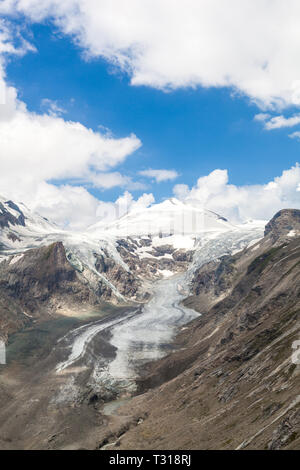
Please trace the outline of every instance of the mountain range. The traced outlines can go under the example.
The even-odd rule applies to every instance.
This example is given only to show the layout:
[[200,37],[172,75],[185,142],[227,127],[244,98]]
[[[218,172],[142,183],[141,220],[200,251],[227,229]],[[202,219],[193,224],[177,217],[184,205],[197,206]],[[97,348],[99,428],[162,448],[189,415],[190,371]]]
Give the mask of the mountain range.
[[[81,232],[66,231],[19,203],[0,197],[0,336],[6,342],[8,363],[0,368],[0,390],[4,398],[0,411],[0,443],[3,448],[63,448],[170,449],[297,448],[299,444],[299,363],[292,360],[293,348],[299,338],[299,301],[300,211],[295,209],[282,210],[269,221],[250,221],[237,225],[197,204],[186,204],[174,198],[141,210],[134,210],[108,224],[99,222]],[[59,407],[60,419],[54,407]]]

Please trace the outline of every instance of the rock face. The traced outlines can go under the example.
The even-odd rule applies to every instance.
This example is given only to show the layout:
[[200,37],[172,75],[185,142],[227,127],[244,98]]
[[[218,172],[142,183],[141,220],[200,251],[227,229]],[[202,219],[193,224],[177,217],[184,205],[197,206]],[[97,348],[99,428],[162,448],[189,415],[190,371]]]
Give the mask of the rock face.
[[285,209],[278,212],[271,220],[266,226],[265,231],[265,236],[270,235],[274,241],[278,239],[278,238],[286,236],[292,231],[298,234],[300,233],[300,210],[294,209]]
[[28,250],[19,255],[9,256],[0,264],[0,327],[2,335],[6,338],[10,334],[16,331],[32,321],[48,319],[52,316],[58,314],[64,314],[67,310],[76,312],[85,307],[90,308],[99,306],[104,300],[116,303],[120,301],[112,287],[117,286],[121,295],[134,299],[140,282],[129,272],[111,258],[108,253],[103,255],[95,253],[95,272],[84,266],[69,253],[67,253],[62,242],[55,242],[50,245]]
[[2,321],[10,316],[8,306],[13,305],[19,313],[17,320],[12,317],[6,327],[1,328],[6,334],[10,334],[32,320],[45,318],[60,309],[64,305],[68,304],[96,303],[96,295],[83,283],[79,273],[68,262],[63,244],[60,241],[49,246],[28,250],[14,260],[14,256],[0,263],[0,290],[2,299],[6,299],[0,307],[0,314]]
[[300,449],[300,367],[293,354],[300,338],[300,239],[297,235],[300,211],[286,210],[277,214],[267,226],[265,239],[233,256],[229,256],[203,266],[196,272],[192,282],[193,295],[184,302],[203,314],[186,327],[175,340],[179,350],[159,361],[149,364],[139,385],[140,395],[133,399],[123,410],[123,414],[144,413],[148,417],[138,426],[128,430],[117,445],[122,449]]
[[134,239],[130,237],[126,239],[117,239],[117,249],[126,264],[134,275],[143,279],[153,280],[161,277],[161,271],[169,271],[172,273],[182,272],[186,270],[193,257],[193,251],[191,250],[176,249],[170,244],[155,246],[151,237],[145,238],[140,238]]
[[23,213],[16,204],[15,204],[11,201],[7,201],[6,204],[9,208],[13,209],[17,214],[16,215],[12,214],[9,210],[8,211],[4,204],[0,202],[0,228],[9,227],[9,224],[13,225],[18,225],[25,226],[25,217]]

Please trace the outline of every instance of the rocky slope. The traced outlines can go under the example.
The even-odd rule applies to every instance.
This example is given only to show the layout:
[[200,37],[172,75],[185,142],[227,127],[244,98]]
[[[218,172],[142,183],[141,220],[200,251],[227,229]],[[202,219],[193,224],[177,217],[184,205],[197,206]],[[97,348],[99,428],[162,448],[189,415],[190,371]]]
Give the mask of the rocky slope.
[[140,395],[119,410],[119,417],[112,422],[109,430],[99,431],[99,448],[145,449],[300,449],[300,366],[296,348],[300,337],[300,282],[300,210],[282,210],[266,226],[264,238],[243,251],[203,265],[194,271],[192,282],[193,294],[184,303],[202,313],[201,317],[183,328],[175,342],[179,350],[144,368],[139,384]]

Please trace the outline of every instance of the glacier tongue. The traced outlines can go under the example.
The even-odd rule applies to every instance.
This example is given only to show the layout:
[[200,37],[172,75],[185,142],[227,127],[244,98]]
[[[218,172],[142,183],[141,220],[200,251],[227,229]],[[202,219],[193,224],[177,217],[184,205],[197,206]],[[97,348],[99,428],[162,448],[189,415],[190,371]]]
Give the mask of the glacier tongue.
[[178,328],[200,315],[196,312],[179,304],[184,298],[184,290],[181,289],[184,282],[184,275],[179,275],[170,279],[158,281],[153,286],[153,295],[149,303],[144,306],[141,313],[113,327],[111,330],[112,337],[110,342],[116,349],[116,358],[101,370],[95,369],[93,378],[96,383],[108,383],[120,392],[128,390],[133,391],[135,388],[135,380],[137,376],[139,368],[145,363],[162,357],[168,350],[168,346]]
[[88,383],[95,391],[112,390],[119,395],[131,393],[136,389],[135,381],[143,364],[162,357],[170,350],[169,346],[178,329],[200,314],[182,305],[181,301],[189,294],[189,286],[195,270],[205,263],[235,252],[245,248],[263,236],[263,224],[249,224],[233,228],[233,230],[219,233],[207,233],[197,237],[194,258],[188,270],[184,273],[152,283],[152,297],[139,313],[125,315],[122,321],[114,322],[110,321],[92,324],[81,332],[74,333],[73,347],[71,352],[59,369],[67,368],[75,363],[78,358],[78,345],[80,345],[80,358],[91,344],[92,339],[96,338],[97,333],[106,329],[110,331],[111,336],[110,342],[116,349],[115,358],[109,362],[100,357],[93,355],[93,369]]
[[186,273],[156,282],[153,286],[153,294],[151,299],[144,307],[140,314],[119,325],[114,326],[111,331],[112,335],[111,344],[117,348],[116,357],[106,368],[100,372],[95,370],[94,379],[110,383],[121,390],[129,387],[134,390],[134,381],[137,376],[138,370],[144,363],[157,359],[165,355],[169,351],[166,347],[170,342],[180,327],[198,316],[198,313],[182,305],[181,301],[189,294],[189,284],[196,269],[207,262],[217,259],[225,255],[232,254],[245,248],[254,240],[262,238],[263,234],[263,223],[258,226],[246,225],[224,233],[204,234],[202,238],[198,238],[193,261]]

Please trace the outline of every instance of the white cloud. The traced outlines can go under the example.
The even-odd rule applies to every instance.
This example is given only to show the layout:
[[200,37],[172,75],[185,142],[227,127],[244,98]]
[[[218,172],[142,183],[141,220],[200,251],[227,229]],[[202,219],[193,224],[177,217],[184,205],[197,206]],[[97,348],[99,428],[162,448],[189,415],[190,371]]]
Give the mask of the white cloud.
[[[11,54],[22,54],[31,48],[20,39],[21,49],[17,49],[7,24],[3,25],[0,20],[0,88],[2,92],[2,103],[0,107],[0,192],[7,197],[20,200],[62,225],[68,224],[75,228],[83,227],[95,221],[99,201],[95,198],[82,186],[72,186],[66,183],[79,183],[104,189],[116,186],[125,186],[134,189],[144,187],[117,172],[108,171],[121,163],[142,144],[134,134],[123,138],[115,138],[110,135],[94,131],[77,122],[67,121],[58,115],[64,111],[55,101],[44,100],[43,105],[48,107],[48,113],[39,114],[28,110],[25,103],[19,100],[15,88],[7,85],[5,74],[5,62]],[[57,185],[51,184],[51,180],[55,180]]]
[[88,57],[101,57],[130,74],[132,85],[146,85],[163,89],[171,89],[188,86],[219,87],[229,86],[255,100],[262,108],[300,105],[300,63],[298,59],[300,44],[300,4],[298,0],[226,0],[154,0],[150,1],[132,0],[63,0],[3,0],[0,7],[0,12],[13,15],[20,13],[37,22],[50,17],[60,30],[74,39]]
[[180,184],[174,187],[174,192],[176,196],[187,202],[193,203],[194,202],[202,204],[206,208],[216,212],[234,221],[242,221],[249,218],[260,219],[266,220],[271,218],[276,211],[285,208],[299,208],[300,204],[300,195],[299,191],[300,183],[300,167],[297,163],[295,166],[287,170],[283,171],[282,175],[263,185],[238,186],[229,184],[227,170],[216,169],[207,176],[202,177],[198,179],[196,186],[190,189],[185,186],[183,192]]
[[47,110],[49,115],[56,117],[66,113],[67,112],[63,107],[59,105],[57,101],[54,101],[47,98],[44,98],[41,102],[41,107],[46,109]]
[[[20,196],[16,201],[20,200],[29,206],[33,210],[38,212],[52,221],[55,221],[58,225],[76,230],[82,229],[94,223],[96,219],[97,210],[101,202],[90,194],[84,187],[80,186],[61,185],[60,187],[42,181],[33,188],[30,184],[26,194],[23,187],[19,192]],[[17,191],[13,188],[12,196],[15,200]]]
[[264,122],[270,118],[271,116],[270,114],[266,113],[259,113],[254,116],[254,120],[260,122]]
[[175,170],[155,169],[147,169],[149,170],[144,170],[139,172],[139,174],[148,178],[152,178],[153,179],[158,183],[165,181],[172,180],[176,179],[179,175],[178,174]]
[[152,193],[145,193],[136,200],[134,200],[132,194],[126,191],[114,202],[100,202],[97,209],[97,218],[99,218],[102,223],[108,223],[113,221],[121,217],[130,211],[131,212],[139,211],[148,207],[156,201]]
[[270,130],[282,128],[293,127],[299,124],[300,124],[300,114],[296,114],[292,116],[287,118],[282,115],[272,117],[268,114],[264,114],[263,113],[256,115],[254,119],[256,120],[264,123],[264,127],[266,130]]
[[[99,201],[90,195],[86,189],[63,184],[64,181],[80,182],[105,189],[115,186],[126,186],[135,189],[138,184],[117,172],[103,173],[121,163],[141,145],[139,139],[133,135],[119,139],[104,136],[99,133],[87,128],[78,122],[65,121],[60,117],[53,115],[30,113],[24,103],[18,101],[16,97],[16,89],[6,86],[6,104],[0,106],[0,163],[1,167],[0,180],[1,193],[10,198],[21,200],[44,215],[63,225],[68,224],[74,228],[83,227],[94,222]],[[54,179],[61,188],[48,183]]]
[[28,111],[23,103],[19,103],[16,99],[16,91],[7,87],[6,92],[7,97],[6,102],[0,109],[0,147],[1,173],[8,179],[13,178],[18,174],[22,175],[22,178],[32,180],[67,179],[83,177],[110,169],[121,163],[142,144],[134,134],[128,137],[117,139],[107,137],[86,127],[78,122],[66,121],[60,117],[46,114],[39,114]]
[[120,217],[129,211],[133,212],[135,211],[139,211],[149,206],[153,203],[155,202],[155,200],[153,194],[149,194],[145,193],[141,196],[135,201],[132,195],[127,191],[124,194],[118,198],[116,202],[120,209]]
[[[7,61],[10,56],[22,56],[29,52],[35,52],[36,48],[23,38],[20,33],[18,28],[7,21],[0,18],[0,103],[2,110],[2,116],[4,112],[4,107],[1,105],[6,105],[6,112],[10,113],[13,109],[16,98],[16,92],[13,88],[7,89],[5,81],[5,66]],[[6,100],[9,99],[9,103],[12,107],[8,108]],[[0,119],[1,121],[1,114]]]
[[132,178],[117,172],[98,173],[96,174],[91,172],[86,179],[81,179],[80,181],[87,184],[91,183],[93,187],[104,189],[109,189],[115,187],[125,187],[132,190],[141,190],[147,188],[143,183],[133,181]]
[[9,189],[8,185],[5,189],[0,182],[0,194],[17,202],[20,201],[24,203],[33,210],[38,212],[50,220],[55,222],[60,226],[74,230],[82,230],[94,224],[98,221],[106,222],[110,222],[125,214],[130,210],[147,207],[154,202],[154,198],[152,194],[143,194],[139,199],[135,200],[131,193],[127,191],[114,202],[104,202],[91,195],[84,186],[72,186],[67,184],[58,186],[42,181],[33,186],[30,182],[27,184],[19,180],[20,184]]
[[178,199],[182,200],[186,199],[189,193],[189,189],[188,185],[184,184],[178,184],[174,186],[173,190],[174,194]]
[[[29,52],[36,52],[36,48],[25,39],[20,32],[20,28],[5,20],[0,18],[0,52],[2,65],[6,55],[13,55],[22,56]],[[0,14],[1,12],[1,5],[0,7]]]
[[[39,22],[47,18],[53,19],[58,29],[71,37],[83,49],[86,56],[90,58],[101,56],[130,75],[132,85],[146,85],[162,89],[172,89],[189,86],[218,87],[228,86],[248,96],[265,110],[300,104],[300,69],[298,54],[300,43],[300,3],[296,0],[277,1],[271,0],[178,0],[154,0],[150,2],[137,0],[64,0],[2,0],[0,7],[0,13],[14,15],[21,12],[33,21]],[[63,109],[53,101],[47,114],[29,113],[25,104],[17,99],[17,89],[6,85],[4,72],[5,58],[12,54],[20,55],[36,50],[28,41],[24,40],[17,28],[1,19],[0,24],[0,88],[6,104],[0,106],[0,191],[9,197],[21,200],[62,225],[67,224],[77,229],[92,223],[105,212],[110,218],[127,211],[145,207],[154,202],[153,194],[144,194],[136,202],[127,190],[115,203],[98,201],[82,186],[65,184],[65,180],[105,188],[138,184],[113,169],[142,144],[134,134],[118,140],[108,133],[97,132],[77,122],[68,121],[60,116]],[[230,218],[241,220],[250,217],[268,219],[278,210],[284,207],[300,207],[300,167],[296,165],[265,185],[237,186],[229,184],[227,170],[216,170],[207,176],[199,178],[196,186],[190,190],[187,185],[175,185],[175,195],[186,201],[198,201],[206,207]],[[271,128],[285,127],[298,124],[298,115],[287,118],[280,116],[272,117],[264,112],[255,118]],[[161,180],[163,170],[150,170],[144,176]],[[60,187],[51,184],[51,179],[60,182]],[[294,132],[291,137],[300,138],[300,133]]]
[[300,140],[300,133],[299,131],[295,131],[297,132],[294,132],[290,134],[289,135],[290,138],[294,138]]

